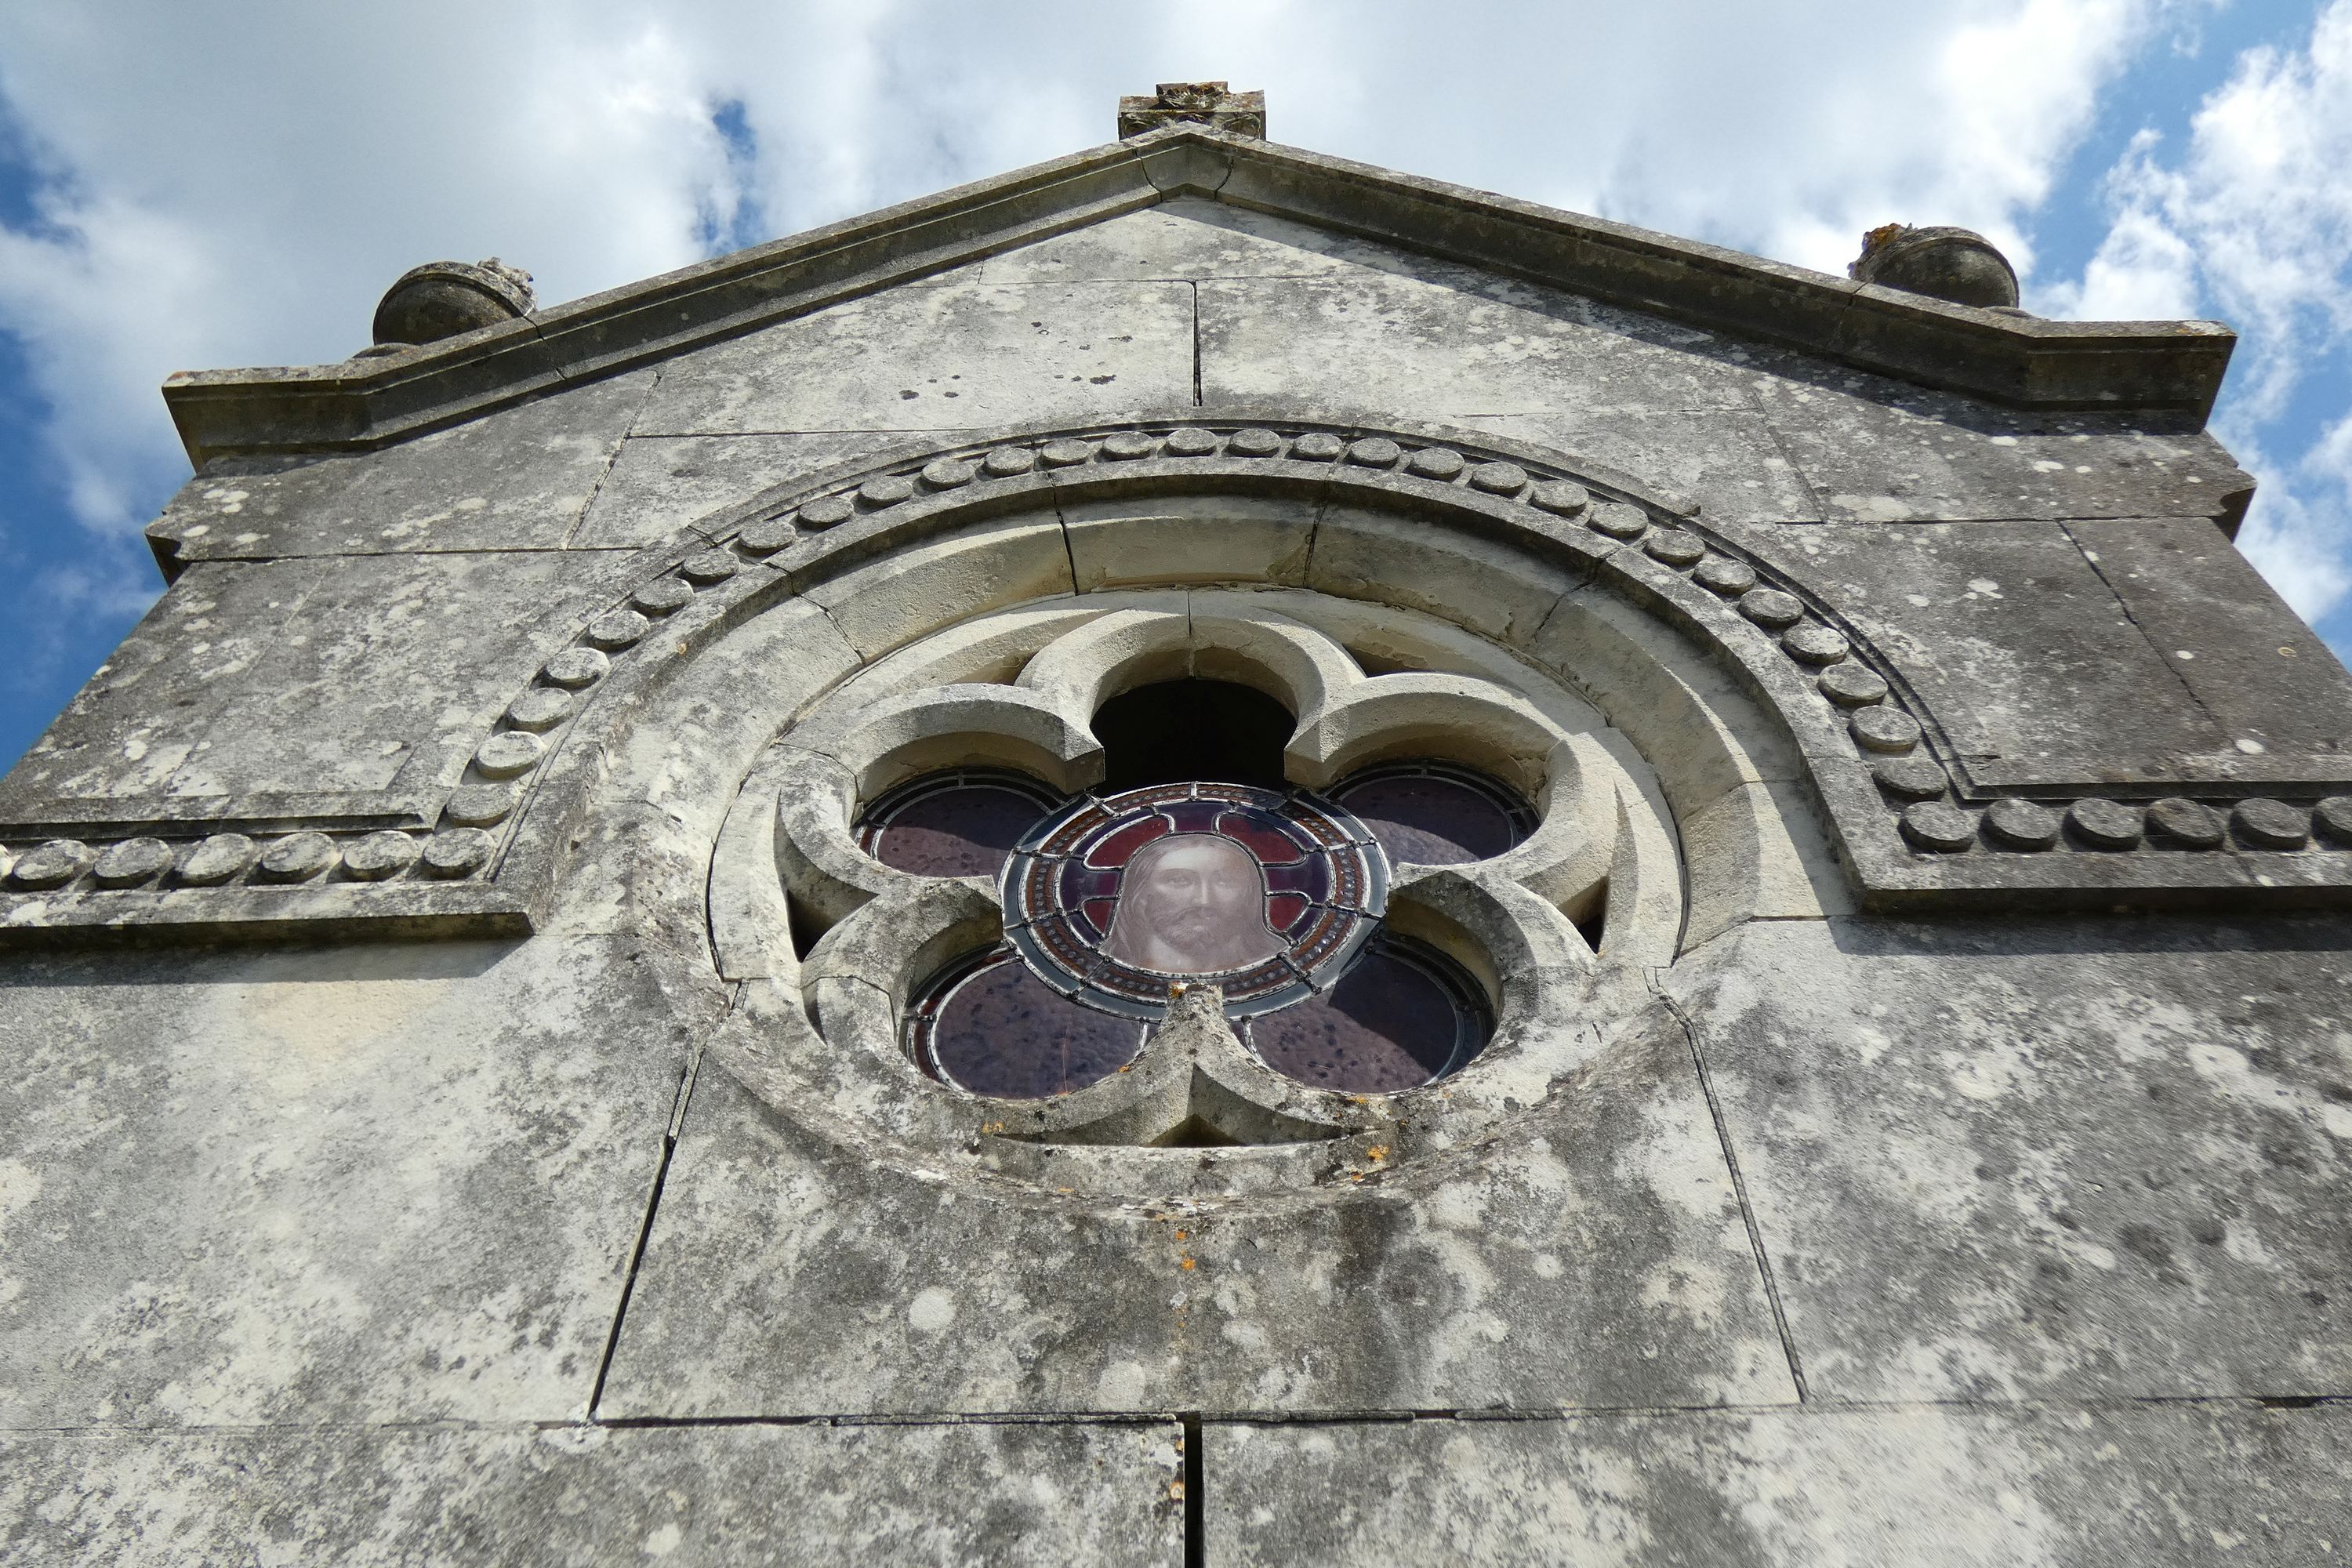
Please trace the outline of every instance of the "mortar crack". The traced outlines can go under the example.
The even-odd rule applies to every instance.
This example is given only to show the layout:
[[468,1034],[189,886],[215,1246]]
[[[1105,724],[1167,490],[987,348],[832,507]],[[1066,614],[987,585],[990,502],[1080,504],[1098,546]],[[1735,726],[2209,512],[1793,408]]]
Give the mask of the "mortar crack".
[[645,1257],[675,1152],[682,1131],[684,1115],[701,1061],[701,1049],[698,1045],[685,1064],[663,1137],[661,1152],[624,1278],[616,1307],[587,1405],[586,1421],[596,1423],[627,1312]]
[[1652,991],[1684,1032],[1698,1080],[1716,1129],[1775,1327],[1801,1403],[1811,1398],[1801,1358],[1734,1145],[1695,1026],[1682,1006],[1659,986],[1654,973],[1650,977]]
[[2076,533],[2072,523],[2062,521],[2059,525],[2090,568],[2115,598],[2117,607],[2158,660],[2174,677],[2193,707],[2227,733],[2229,727],[2201,700],[2175,659],[2168,657],[2139,619],[2116,583],[2108,576],[2095,552],[2087,548]]

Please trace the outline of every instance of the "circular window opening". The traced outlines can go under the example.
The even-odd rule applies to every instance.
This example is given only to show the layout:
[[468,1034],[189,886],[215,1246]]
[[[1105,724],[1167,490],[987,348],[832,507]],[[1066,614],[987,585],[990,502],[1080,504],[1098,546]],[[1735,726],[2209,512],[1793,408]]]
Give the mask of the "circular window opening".
[[1498,856],[1528,838],[1538,824],[1535,812],[1517,793],[1488,774],[1454,763],[1423,760],[1378,765],[1352,774],[1330,792],[1330,797],[1364,823],[1393,862],[1435,865],[1467,864]]
[[1145,1040],[1142,1023],[1082,1006],[1052,990],[1013,954],[1000,947],[968,956],[938,974],[919,990],[908,1013],[908,1047],[919,1068],[935,1079],[973,1094],[1002,1099],[1043,1099],[1080,1089],[1117,1071],[1137,1057]]
[[1434,1082],[1464,1067],[1484,1048],[1492,1034],[1493,1018],[1482,991],[1461,966],[1424,943],[1384,932],[1370,943],[1332,989],[1283,1010],[1250,1019],[1244,1026],[1246,1043],[1268,1067],[1311,1087],[1349,1093],[1393,1093]]
[[892,868],[931,877],[997,876],[1009,854],[1045,813],[1060,804],[1059,795],[1027,776],[1000,769],[963,769],[921,776],[885,794],[867,807],[856,827],[862,850]]

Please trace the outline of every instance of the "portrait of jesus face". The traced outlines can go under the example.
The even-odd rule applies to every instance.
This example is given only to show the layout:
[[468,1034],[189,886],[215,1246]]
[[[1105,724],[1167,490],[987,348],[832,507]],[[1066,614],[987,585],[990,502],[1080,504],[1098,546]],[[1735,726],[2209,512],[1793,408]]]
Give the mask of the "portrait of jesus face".
[[1183,832],[1158,839],[1138,851],[1126,868],[1104,951],[1111,958],[1142,968],[1171,974],[1199,974],[1247,967],[1280,952],[1284,942],[1265,922],[1266,888],[1257,859],[1234,840],[1213,835]]

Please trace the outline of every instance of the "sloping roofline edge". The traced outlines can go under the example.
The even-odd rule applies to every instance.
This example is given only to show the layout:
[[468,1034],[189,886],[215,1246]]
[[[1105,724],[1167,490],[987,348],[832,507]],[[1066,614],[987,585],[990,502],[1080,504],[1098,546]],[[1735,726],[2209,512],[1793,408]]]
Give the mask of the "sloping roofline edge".
[[2228,365],[2236,334],[2214,321],[2071,322],[2006,314],[1861,283],[1636,227],[1183,123],[721,257],[405,353],[324,365],[175,373],[163,393],[193,464],[230,453],[367,449],[461,421],[509,403],[617,373],[1178,196],[1203,198],[1291,219],[1919,384],[2028,409],[2153,410],[2207,416]]

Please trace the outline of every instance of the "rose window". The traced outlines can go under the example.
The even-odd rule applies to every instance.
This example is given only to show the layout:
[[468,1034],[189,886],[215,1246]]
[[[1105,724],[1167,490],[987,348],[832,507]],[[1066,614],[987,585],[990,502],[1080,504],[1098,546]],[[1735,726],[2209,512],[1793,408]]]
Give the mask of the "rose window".
[[782,737],[730,822],[730,843],[772,843],[798,987],[740,1069],[755,1084],[793,1076],[896,1139],[947,1135],[1016,1165],[1066,1147],[1291,1148],[1350,1140],[1390,1159],[1417,1119],[1464,1122],[1535,1099],[1638,984],[1638,966],[1669,955],[1679,914],[1679,870],[1646,766],[1571,689],[1454,628],[1395,609],[1368,628],[1363,609],[1309,593],[1116,594],[1003,612],[916,640],[825,696]]

